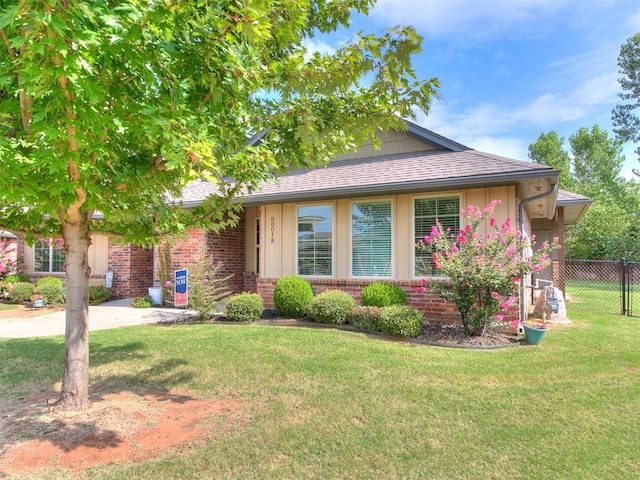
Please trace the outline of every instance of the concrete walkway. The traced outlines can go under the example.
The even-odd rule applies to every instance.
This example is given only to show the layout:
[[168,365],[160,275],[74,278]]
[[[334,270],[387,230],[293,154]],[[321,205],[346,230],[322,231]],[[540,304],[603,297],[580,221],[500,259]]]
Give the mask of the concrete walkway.
[[[157,308],[133,308],[127,307],[134,299],[122,299],[89,307],[89,331],[136,325],[155,323],[165,321],[174,321],[190,313],[183,309]],[[0,338],[22,338],[61,335],[65,334],[65,311],[51,313],[27,318],[10,318],[0,319]]]

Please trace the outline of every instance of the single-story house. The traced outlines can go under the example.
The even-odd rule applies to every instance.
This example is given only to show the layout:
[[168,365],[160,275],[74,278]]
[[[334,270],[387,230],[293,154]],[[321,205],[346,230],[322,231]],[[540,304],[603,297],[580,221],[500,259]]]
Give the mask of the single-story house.
[[[381,148],[377,151],[370,141],[354,153],[340,155],[327,166],[290,172],[274,181],[267,181],[258,190],[243,198],[243,214],[237,227],[215,234],[193,230],[171,249],[172,269],[187,268],[198,246],[204,243],[215,259],[224,263],[222,274],[234,274],[229,285],[234,291],[254,291],[262,296],[266,305],[272,305],[272,293],[278,278],[294,274],[308,278],[316,293],[328,289],[341,289],[359,298],[362,287],[376,280],[393,282],[406,290],[411,303],[423,310],[429,319],[457,319],[454,307],[433,296],[415,291],[421,278],[439,276],[429,255],[414,249],[415,242],[429,233],[436,219],[453,229],[460,228],[460,210],[470,205],[484,206],[494,199],[502,200],[494,213],[499,223],[509,218],[529,234],[535,234],[539,240],[558,236],[563,244],[565,226],[575,224],[591,204],[587,197],[557,190],[559,172],[551,167],[474,150],[408,121],[406,131],[380,134]],[[93,283],[103,282],[106,272],[113,272],[112,289],[120,295],[135,296],[145,294],[147,287],[160,284],[158,249],[145,249],[131,245],[121,246],[105,237],[94,236],[91,255]],[[27,275],[64,274],[56,263],[55,242],[42,241],[34,247],[24,247]],[[182,200],[186,209],[197,205],[216,188],[207,181],[191,183],[184,191]],[[556,259],[564,259],[563,249],[555,252]],[[258,135],[250,141],[259,142],[262,136]]]

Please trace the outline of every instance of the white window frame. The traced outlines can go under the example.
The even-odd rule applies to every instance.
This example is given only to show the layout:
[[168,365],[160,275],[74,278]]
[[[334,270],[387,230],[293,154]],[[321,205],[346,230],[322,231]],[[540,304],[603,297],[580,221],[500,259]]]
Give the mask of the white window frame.
[[[394,197],[382,197],[384,198],[358,199],[351,200],[349,207],[349,223],[350,227],[349,242],[349,274],[351,279],[365,280],[388,279],[395,279],[395,265],[396,261],[395,252],[395,237],[396,233],[395,229],[396,215],[396,205]],[[389,276],[360,276],[354,275],[353,268],[353,204],[372,203],[379,203],[381,202],[389,202],[390,204],[391,219],[390,234],[391,246],[390,257]]]
[[[66,260],[64,257],[64,247],[62,247],[63,257],[62,270],[58,271],[55,271],[51,268],[53,267],[54,255],[53,256],[54,248],[54,243],[62,240],[59,238],[47,237],[49,238],[39,238],[34,244],[32,250],[33,256],[32,270],[34,274],[41,274],[39,273],[47,274],[60,275],[65,273]],[[37,260],[36,261],[37,243],[39,241],[48,242],[49,254],[49,260],[47,270],[36,270],[36,266]]]
[[[295,210],[295,267],[296,275],[307,278],[334,278],[336,274],[336,206],[335,202],[314,202],[312,203],[296,203]],[[299,238],[299,233],[298,229],[299,225],[298,218],[298,209],[301,207],[312,207],[314,206],[329,206],[331,209],[332,220],[331,218],[331,275],[313,275],[301,274],[299,271],[299,261],[298,256],[299,250],[299,246],[298,242]]]
[[[464,196],[462,192],[438,192],[438,193],[426,195],[416,195],[412,197],[411,202],[411,239],[415,242],[416,216],[416,200],[425,199],[435,199],[451,197],[458,197],[459,206],[459,210],[463,208],[464,202]],[[419,280],[425,277],[421,275],[416,275],[416,265],[415,244],[412,244],[411,265],[413,280]],[[443,275],[435,275],[429,278],[431,278],[446,280],[450,277]],[[464,228],[462,216],[458,211],[460,228]]]

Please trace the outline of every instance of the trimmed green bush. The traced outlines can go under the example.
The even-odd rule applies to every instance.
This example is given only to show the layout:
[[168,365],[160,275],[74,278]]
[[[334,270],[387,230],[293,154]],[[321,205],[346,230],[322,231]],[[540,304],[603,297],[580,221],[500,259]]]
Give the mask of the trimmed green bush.
[[89,303],[92,305],[96,305],[104,302],[111,297],[111,292],[107,288],[102,285],[94,285],[89,287],[88,295],[89,297]]
[[364,306],[355,306],[350,312],[348,323],[352,324],[356,328],[365,331],[379,331],[379,322],[381,311],[380,307]]
[[226,318],[233,321],[255,321],[261,318],[264,311],[264,306],[262,298],[257,293],[242,293],[233,296],[227,300],[224,313]]
[[417,337],[422,332],[423,322],[423,314],[418,310],[413,307],[406,305],[392,305],[381,309],[379,323],[380,331],[390,335],[412,337]]
[[306,279],[294,275],[280,278],[276,284],[273,296],[273,303],[279,315],[294,318],[300,318],[304,316],[310,303],[313,298],[313,291],[311,285]]
[[17,283],[13,283],[10,288],[9,295],[9,300],[13,303],[20,303],[28,301],[34,292],[34,285],[29,282],[19,282]]
[[23,274],[14,274],[12,275],[8,275],[8,276],[4,278],[3,282],[5,285],[19,283],[31,283],[31,279],[27,276]]
[[406,292],[396,285],[383,282],[375,282],[364,287],[361,296],[361,305],[366,306],[385,307],[393,305],[407,305]]
[[33,292],[42,296],[45,301],[46,305],[63,305],[66,303],[65,298],[63,291],[62,283],[59,284],[55,283],[45,283],[36,286]]
[[338,325],[347,323],[350,310],[355,306],[355,301],[351,296],[344,292],[337,290],[328,290],[323,292],[316,297],[312,299],[308,307],[308,314],[314,321],[323,323],[338,324]]
[[36,283],[36,288],[40,287],[44,285],[54,285],[58,287],[62,290],[63,288],[63,283],[61,279],[60,278],[52,277],[45,277],[38,279]]

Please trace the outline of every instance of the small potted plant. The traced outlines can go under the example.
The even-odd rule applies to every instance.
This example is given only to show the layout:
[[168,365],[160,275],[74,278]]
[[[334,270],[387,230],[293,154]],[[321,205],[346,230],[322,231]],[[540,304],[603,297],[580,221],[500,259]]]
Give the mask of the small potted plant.
[[33,308],[41,308],[45,307],[45,301],[44,297],[40,294],[34,294],[30,296],[30,300]]
[[524,325],[525,339],[528,345],[537,345],[541,343],[544,336],[547,330],[546,324],[546,320],[544,317],[541,321],[535,321],[528,320]]

